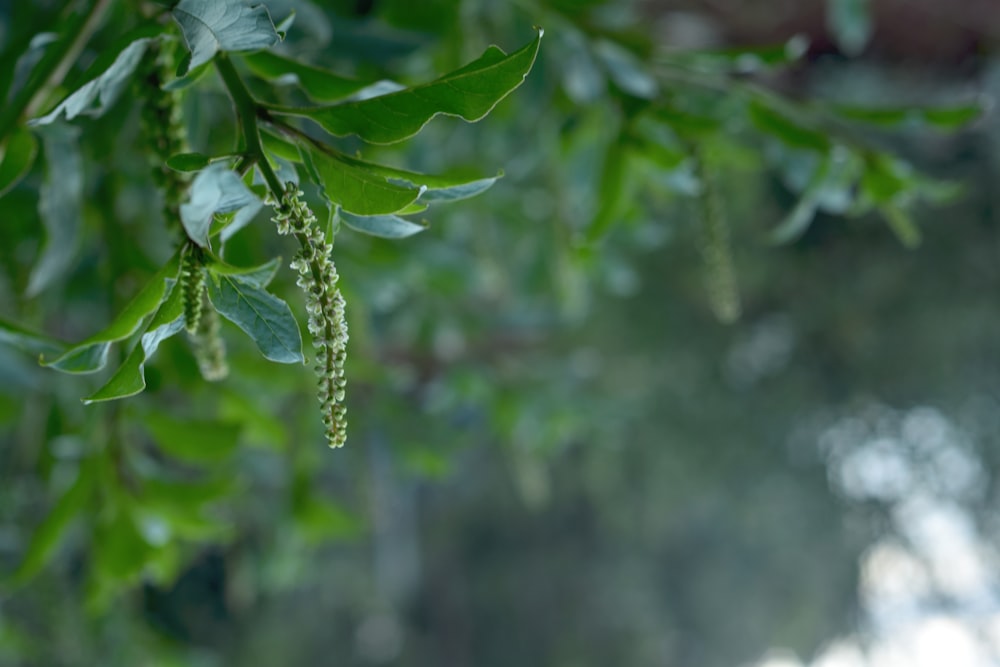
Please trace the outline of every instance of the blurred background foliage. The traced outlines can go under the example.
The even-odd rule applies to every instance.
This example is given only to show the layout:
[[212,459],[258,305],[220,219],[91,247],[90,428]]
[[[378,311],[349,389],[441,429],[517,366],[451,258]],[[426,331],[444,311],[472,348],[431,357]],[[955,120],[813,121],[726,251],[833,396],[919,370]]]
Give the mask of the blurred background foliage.
[[[426,172],[503,169],[505,177],[486,194],[433,215],[428,231],[401,242],[340,233],[335,250],[351,326],[348,447],[334,453],[324,448],[309,369],[269,364],[243,339],[226,329],[231,376],[221,384],[205,384],[185,344],[169,339],[147,369],[148,391],[124,403],[84,407],[78,399],[99,385],[93,377],[57,376],[11,345],[0,349],[0,665],[37,665],[673,665],[726,666],[752,663],[779,646],[808,662],[839,640],[870,654],[899,612],[881,612],[876,564],[910,562],[927,586],[902,586],[916,610],[964,609],[970,593],[939,567],[939,533],[917,531],[921,518],[945,516],[983,561],[977,611],[960,614],[972,629],[1000,627],[991,569],[998,533],[993,472],[998,460],[997,161],[1000,134],[989,101],[1000,89],[1000,14],[977,0],[639,1],[340,0],[315,4],[271,0],[272,14],[299,13],[283,47],[297,56],[358,77],[418,82],[461,66],[492,43],[515,49],[537,24],[547,30],[538,61],[524,85],[477,125],[440,118],[403,146],[364,149],[366,157]],[[126,94],[104,118],[77,123],[84,178],[79,232],[66,275],[29,297],[32,268],[46,239],[37,206],[45,163],[0,201],[0,316],[63,340],[80,340],[109,320],[174,249],[159,215],[136,107]],[[236,132],[222,86],[209,77],[185,97],[185,119],[195,151],[228,152]],[[56,2],[0,3],[0,41],[6,57],[51,22]],[[229,243],[228,260],[244,265],[291,254],[263,216]],[[126,27],[137,3],[117,3],[70,77]],[[275,286],[301,312],[290,271],[282,271]]]

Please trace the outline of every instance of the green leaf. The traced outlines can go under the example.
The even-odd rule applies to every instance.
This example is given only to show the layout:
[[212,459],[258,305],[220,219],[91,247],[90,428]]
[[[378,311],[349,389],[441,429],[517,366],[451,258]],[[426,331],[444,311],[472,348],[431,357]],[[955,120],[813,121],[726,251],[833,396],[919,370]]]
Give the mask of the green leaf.
[[237,484],[231,475],[197,480],[174,480],[158,478],[144,479],[141,484],[141,497],[152,504],[159,506],[173,506],[194,509],[229,496],[236,490]]
[[850,56],[855,56],[861,53],[870,40],[874,30],[870,6],[870,0],[827,0],[827,25],[837,45],[844,54]]
[[654,99],[660,91],[657,82],[647,70],[645,64],[633,54],[618,44],[605,40],[599,40],[594,49],[595,54],[607,69],[611,79],[620,89],[629,94],[642,99]]
[[38,142],[31,133],[23,129],[16,129],[8,140],[0,158],[0,197],[7,193],[27,174],[34,162],[38,151]]
[[159,412],[149,412],[139,419],[143,427],[154,439],[158,447],[166,453],[183,461],[195,463],[212,463],[221,461],[231,456],[238,446],[241,428],[238,424],[216,420],[180,420]]
[[253,284],[233,275],[214,275],[207,281],[209,298],[220,313],[249,335],[265,358],[280,363],[303,362],[301,333],[287,303]]
[[43,335],[32,332],[22,328],[15,324],[0,320],[0,343],[16,348],[33,355],[42,355],[46,354],[53,355],[63,353],[66,348],[65,344]]
[[830,173],[832,157],[826,156],[819,164],[796,205],[786,217],[769,235],[771,243],[780,244],[792,242],[802,236],[811,224],[819,207],[824,187]]
[[657,137],[640,136],[635,139],[639,149],[635,151],[635,157],[646,160],[655,165],[660,169],[669,172],[676,170],[684,164],[689,158],[689,154],[677,146],[666,144]]
[[353,539],[362,534],[364,524],[358,516],[339,504],[311,493],[295,502],[293,512],[295,524],[309,543],[316,544],[332,539]]
[[[166,537],[175,538],[165,544],[168,546],[177,543],[178,539],[219,545],[231,540],[235,531],[231,522],[210,517],[203,511],[165,505],[144,504],[136,508],[137,514],[145,520],[155,522],[161,529],[165,521],[169,531]],[[147,561],[147,573],[149,568]]]
[[752,73],[789,65],[799,60],[808,51],[809,43],[808,39],[802,35],[795,35],[783,44],[771,45],[760,47],[739,47],[710,50],[701,50],[662,55],[661,59],[667,63],[705,71],[732,71],[742,73]]
[[720,122],[712,117],[688,112],[668,106],[661,106],[653,109],[651,118],[669,127],[676,135],[685,139],[694,140],[703,139],[718,132],[721,126]]
[[169,168],[182,172],[193,172],[202,170],[209,165],[211,161],[210,157],[200,153],[193,152],[191,153],[182,153],[171,156],[167,159],[166,164]]
[[11,578],[13,583],[24,583],[43,569],[53,557],[70,524],[77,514],[86,509],[92,488],[91,469],[86,465],[81,465],[74,483],[64,492],[50,512],[34,532],[23,559]]
[[535,40],[509,56],[493,45],[477,60],[432,82],[378,97],[326,107],[300,108],[276,107],[273,113],[306,117],[316,122],[332,135],[342,136],[353,134],[370,143],[387,144],[404,140],[416,134],[433,117],[440,114],[456,116],[470,122],[479,120],[491,111],[496,104],[521,84],[533,65],[543,32],[539,30]]
[[332,151],[304,150],[303,155],[307,166],[315,175],[328,201],[358,215],[381,215],[399,212],[417,200],[421,193],[421,188],[391,183],[380,173],[360,165],[358,161]]
[[41,361],[42,365],[67,373],[90,373],[102,369],[105,365],[110,344],[128,338],[137,332],[145,319],[160,306],[179,270],[179,254],[175,254],[167,264],[158,271],[150,281],[107,327],[78,344],[73,346],[52,361]]
[[487,190],[503,176],[502,172],[493,177],[476,177],[432,175],[409,171],[368,162],[345,155],[340,155],[339,159],[348,164],[384,177],[389,182],[415,187],[421,190],[418,200],[424,203],[455,201],[475,196]]
[[830,141],[824,133],[807,127],[783,114],[756,101],[750,103],[749,110],[751,119],[758,129],[775,137],[791,147],[815,150],[825,153],[830,149]]
[[276,31],[281,39],[284,40],[287,33],[293,25],[296,15],[294,8],[290,13],[275,26]]
[[138,394],[145,389],[144,364],[155,352],[161,342],[181,331],[184,326],[183,299],[183,290],[175,288],[171,283],[169,295],[156,312],[139,342],[107,383],[93,394],[84,400],[84,404],[120,399]]
[[183,90],[192,86],[197,83],[209,73],[212,69],[210,61],[196,67],[188,69],[190,58],[190,54],[180,65],[178,69],[178,78],[169,81],[162,85],[162,89],[169,92],[174,92]]
[[605,153],[599,184],[599,206],[586,231],[586,242],[592,243],[602,238],[620,218],[629,198],[629,157],[630,151],[622,140],[616,136],[610,143]]
[[79,245],[83,188],[83,166],[78,144],[79,129],[68,125],[61,124],[43,129],[42,136],[45,148],[47,167],[46,180],[40,189],[38,206],[39,214],[46,231],[45,242],[40,255],[32,270],[26,291],[28,297],[37,295],[67,271],[73,262]]
[[980,118],[984,112],[984,107],[980,102],[952,107],[926,108],[921,110],[923,120],[929,124],[942,129],[952,130],[960,128]]
[[63,115],[68,121],[80,115],[101,116],[117,98],[124,88],[127,81],[140,62],[152,38],[144,37],[133,41],[117,54],[113,62],[97,76],[71,94],[47,115],[29,121],[28,126],[35,126],[51,124]]
[[203,248],[210,247],[208,238],[214,214],[223,214],[250,208],[256,212],[262,205],[261,201],[246,185],[238,174],[219,162],[201,170],[190,185],[188,200],[180,206],[181,221],[189,237]]
[[112,514],[105,512],[95,531],[90,575],[95,580],[89,596],[88,604],[92,610],[106,609],[113,597],[121,588],[137,581],[153,551],[152,547],[139,530],[132,512],[132,508],[119,505]]
[[270,283],[279,268],[280,258],[275,258],[262,265],[251,267],[236,267],[221,261],[211,261],[206,268],[211,272],[218,275],[236,276],[242,281],[262,289]]
[[261,133],[262,144],[266,152],[276,157],[292,162],[301,163],[303,159],[298,145],[282,138],[263,129]]
[[266,80],[278,83],[297,83],[312,101],[323,104],[327,104],[343,100],[370,86],[371,82],[362,81],[342,76],[321,68],[309,65],[269,52],[254,53],[243,58],[252,73]]
[[923,123],[944,130],[956,130],[980,118],[984,111],[983,105],[978,102],[953,106],[941,107],[860,107],[845,105],[836,105],[831,107],[835,113],[850,120],[881,126],[896,126],[908,123]]
[[167,541],[174,535],[183,539],[220,541],[227,538],[231,532],[231,525],[206,516],[207,505],[230,497],[240,488],[231,475],[196,480],[148,479],[143,480],[136,501],[138,514],[161,525],[166,522],[169,533],[164,536]]
[[881,126],[893,126],[900,125],[914,118],[913,109],[902,107],[888,107],[884,108],[874,107],[860,107],[845,105],[832,105],[828,108],[838,115],[851,120]]
[[339,215],[341,220],[349,227],[357,231],[373,236],[391,239],[405,238],[425,230],[427,226],[393,215],[359,216],[340,210]]
[[267,9],[263,4],[251,6],[243,0],[181,0],[171,11],[180,28],[191,53],[191,57],[183,74],[209,61],[220,51],[247,51],[267,48],[277,44],[280,40]]
[[885,218],[890,228],[899,240],[906,248],[913,249],[920,245],[922,239],[922,235],[919,228],[913,220],[909,213],[900,206],[890,204],[886,204],[880,207],[880,211]]
[[865,171],[861,181],[862,192],[869,200],[877,206],[885,204],[896,203],[898,198],[905,197],[908,193],[911,168],[906,164],[887,155],[879,154],[872,154],[865,157]]

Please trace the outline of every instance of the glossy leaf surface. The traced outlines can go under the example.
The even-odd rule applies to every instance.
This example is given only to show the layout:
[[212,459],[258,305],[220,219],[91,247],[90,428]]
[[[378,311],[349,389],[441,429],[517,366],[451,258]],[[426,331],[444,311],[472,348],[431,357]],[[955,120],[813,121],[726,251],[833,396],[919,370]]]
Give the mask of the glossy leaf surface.
[[535,40],[509,55],[493,45],[477,60],[432,82],[379,97],[327,107],[305,108],[275,108],[274,113],[302,116],[314,120],[329,133],[338,136],[354,134],[371,143],[388,144],[404,140],[414,135],[435,116],[441,114],[455,116],[471,122],[481,119],[501,100],[521,84],[533,65],[543,31],[539,31]]
[[207,281],[209,298],[220,313],[235,324],[253,340],[264,357],[278,363],[294,363],[303,361],[301,333],[287,303],[254,284],[233,275],[216,275]]

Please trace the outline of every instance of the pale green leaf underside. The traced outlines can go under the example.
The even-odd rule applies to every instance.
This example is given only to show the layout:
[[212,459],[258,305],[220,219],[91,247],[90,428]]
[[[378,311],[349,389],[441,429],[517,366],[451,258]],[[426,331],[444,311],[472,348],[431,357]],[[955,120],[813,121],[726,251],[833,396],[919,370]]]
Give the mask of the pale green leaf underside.
[[207,281],[209,297],[218,312],[234,323],[252,339],[265,358],[280,363],[303,362],[301,333],[287,303],[251,283],[232,275],[214,275]]
[[45,125],[50,124],[63,115],[68,121],[80,115],[100,116],[117,98],[123,89],[128,79],[141,60],[151,39],[143,38],[134,41],[124,48],[107,70],[72,93],[54,109],[49,114],[29,121],[28,126]]
[[202,247],[208,247],[209,243],[208,239],[213,216],[218,213],[229,213],[249,207],[259,208],[261,204],[260,200],[246,185],[237,173],[228,169],[224,164],[214,163],[197,174],[190,187],[188,200],[180,206],[181,221],[189,237]]
[[359,216],[342,210],[339,215],[344,224],[357,231],[373,236],[391,239],[397,239],[409,237],[426,229],[427,226],[393,215]]
[[827,0],[827,24],[837,44],[844,53],[849,56],[856,56],[862,52],[872,36],[874,28],[869,0]]
[[267,48],[279,42],[280,38],[276,31],[266,7],[261,4],[251,6],[243,0],[181,0],[171,12],[181,29],[184,38],[191,52],[189,70],[208,62],[220,51],[247,51]]
[[27,296],[36,296],[69,270],[76,256],[82,224],[83,185],[83,163],[78,144],[79,128],[62,123],[55,125],[41,128],[48,169],[45,180],[39,191],[38,212],[46,233],[43,248],[31,272],[26,291]]
[[112,343],[126,339],[138,331],[144,320],[159,307],[167,294],[169,280],[176,278],[179,267],[177,254],[162,268],[105,329],[91,336],[51,361],[42,360],[42,365],[54,368],[66,373],[90,373],[98,371],[105,366],[109,348]]
[[144,364],[155,352],[162,341],[176,334],[183,329],[184,323],[182,290],[173,288],[173,281],[170,279],[169,295],[156,312],[139,342],[108,382],[93,394],[84,400],[84,404],[120,399],[135,395],[143,391],[146,386],[144,372]]
[[306,117],[315,121],[329,133],[338,136],[354,134],[371,143],[382,144],[394,143],[412,137],[433,117],[440,114],[458,116],[471,123],[481,119],[501,100],[521,84],[533,65],[542,34],[540,29],[537,38],[521,49],[508,55],[493,45],[477,60],[432,82],[378,97],[327,107],[303,108],[274,108],[274,113]]
[[432,175],[409,171],[368,162],[345,155],[340,160],[350,165],[381,176],[391,183],[420,188],[423,192],[419,196],[419,201],[423,203],[454,201],[475,196],[489,189],[503,174],[487,178],[473,177]]

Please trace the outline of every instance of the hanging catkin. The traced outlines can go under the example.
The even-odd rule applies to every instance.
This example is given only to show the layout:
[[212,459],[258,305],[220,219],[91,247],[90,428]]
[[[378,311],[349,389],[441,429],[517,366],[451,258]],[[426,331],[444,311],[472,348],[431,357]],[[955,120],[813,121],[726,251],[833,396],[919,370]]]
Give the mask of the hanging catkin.
[[741,306],[733,258],[730,231],[718,187],[716,170],[711,152],[702,146],[697,146],[694,152],[696,175],[701,185],[698,199],[701,240],[700,244],[706,275],[706,290],[712,312],[721,322],[732,323],[740,317]]

